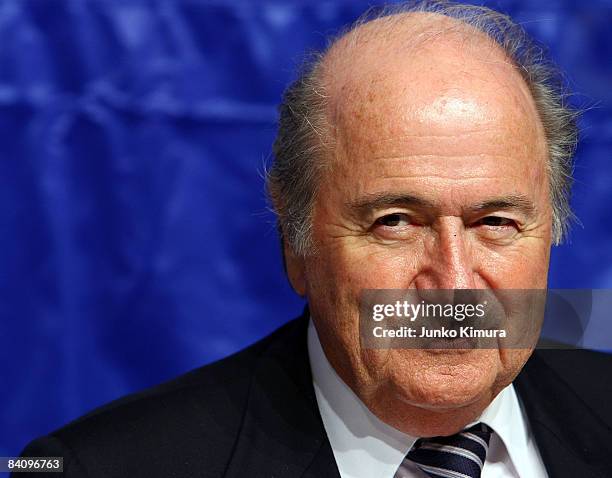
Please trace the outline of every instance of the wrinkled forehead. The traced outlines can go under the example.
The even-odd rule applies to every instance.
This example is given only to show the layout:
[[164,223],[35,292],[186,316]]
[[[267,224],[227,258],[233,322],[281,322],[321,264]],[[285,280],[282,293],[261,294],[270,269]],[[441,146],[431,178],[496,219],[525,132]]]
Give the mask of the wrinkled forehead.
[[359,27],[338,40],[330,49],[323,62],[323,76],[329,97],[328,115],[340,141],[348,142],[353,147],[370,147],[377,142],[391,142],[414,135],[451,136],[468,132],[472,129],[502,129],[522,138],[535,149],[543,145],[544,135],[532,97],[524,80],[499,46],[484,34],[456,20],[436,14],[410,13],[375,20]]

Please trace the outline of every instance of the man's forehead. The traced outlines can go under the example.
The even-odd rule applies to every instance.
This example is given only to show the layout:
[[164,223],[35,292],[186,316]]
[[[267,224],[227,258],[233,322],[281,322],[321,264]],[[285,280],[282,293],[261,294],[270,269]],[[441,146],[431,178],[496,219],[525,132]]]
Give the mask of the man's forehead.
[[[333,45],[324,59],[322,72],[328,100],[327,111],[338,148],[336,155],[342,150],[352,158],[363,153],[370,158],[377,155],[436,154],[435,149],[445,150],[447,143],[472,135],[474,140],[493,149],[489,154],[498,154],[498,148],[519,148],[521,155],[543,158],[546,146],[544,132],[530,92],[523,79],[501,48],[484,34],[461,22],[438,14],[410,13],[372,21],[347,34]],[[504,136],[513,144],[496,140]],[[469,148],[469,140],[461,143]]]
[[[409,13],[376,20],[361,26],[344,36],[333,45],[323,60],[323,78],[327,91],[329,114],[332,124],[341,127],[342,119],[354,120],[368,129],[379,126],[381,130],[407,122],[415,122],[427,128],[441,120],[446,126],[456,120],[457,125],[467,124],[464,120],[467,115],[471,121],[489,121],[491,115],[512,114],[519,118],[510,118],[510,122],[530,120],[537,123],[537,114],[528,88],[503,51],[485,35],[458,21],[438,14]],[[391,123],[392,114],[398,114],[402,121]]]

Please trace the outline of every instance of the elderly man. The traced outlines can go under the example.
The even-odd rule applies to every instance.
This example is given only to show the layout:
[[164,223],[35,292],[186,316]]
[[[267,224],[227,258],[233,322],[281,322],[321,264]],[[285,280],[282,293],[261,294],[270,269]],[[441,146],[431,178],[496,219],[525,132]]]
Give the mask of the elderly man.
[[295,291],[309,301],[304,315],[248,349],[154,389],[110,405],[27,447],[26,456],[63,456],[65,473],[69,477],[237,476],[264,477],[599,477],[612,476],[612,416],[608,405],[610,358],[587,351],[535,351],[530,348],[446,349],[372,349],[364,347],[359,334],[360,293],[369,289],[447,290],[546,289],[551,244],[561,240],[569,217],[569,177],[576,134],[573,113],[567,108],[547,66],[518,27],[490,9],[431,3],[405,7],[360,23],[335,41],[286,92],[268,187],[279,217],[288,277]]

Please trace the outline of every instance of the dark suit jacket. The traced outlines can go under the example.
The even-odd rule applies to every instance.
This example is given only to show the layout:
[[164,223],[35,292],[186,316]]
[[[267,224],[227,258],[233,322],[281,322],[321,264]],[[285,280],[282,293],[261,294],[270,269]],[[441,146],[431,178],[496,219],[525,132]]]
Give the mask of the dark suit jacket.
[[[307,318],[305,314],[241,352],[150,390],[118,400],[83,417],[50,435],[34,441],[24,451],[25,456],[63,456],[65,477],[113,478],[196,477],[340,477],[321,421],[312,384],[306,344]],[[612,477],[612,357],[588,351],[537,350],[514,383],[525,406],[531,427],[549,475],[553,478]],[[44,474],[38,473],[31,476],[39,478]],[[27,476],[21,472],[16,478]]]

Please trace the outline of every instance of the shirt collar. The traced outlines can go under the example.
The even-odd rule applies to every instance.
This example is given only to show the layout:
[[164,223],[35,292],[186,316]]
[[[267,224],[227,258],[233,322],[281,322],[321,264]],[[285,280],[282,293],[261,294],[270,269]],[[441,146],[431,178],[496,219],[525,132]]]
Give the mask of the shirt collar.
[[530,467],[530,462],[524,458],[530,456],[528,447],[533,446],[530,432],[528,428],[528,420],[521,406],[514,387],[511,383],[499,393],[487,408],[483,412],[477,422],[482,422],[491,427],[502,442],[518,475],[522,477],[533,476]]
[[[342,477],[392,477],[408,452],[418,438],[404,433],[386,424],[372,413],[337,374],[325,356],[315,328],[311,319],[308,329],[308,350],[317,401],[325,429]],[[524,456],[529,437],[524,414],[520,406],[514,387],[510,384],[499,393],[475,423],[482,422],[491,427],[498,435],[505,446],[512,461],[520,476],[527,476],[528,472],[521,473],[521,456]]]

